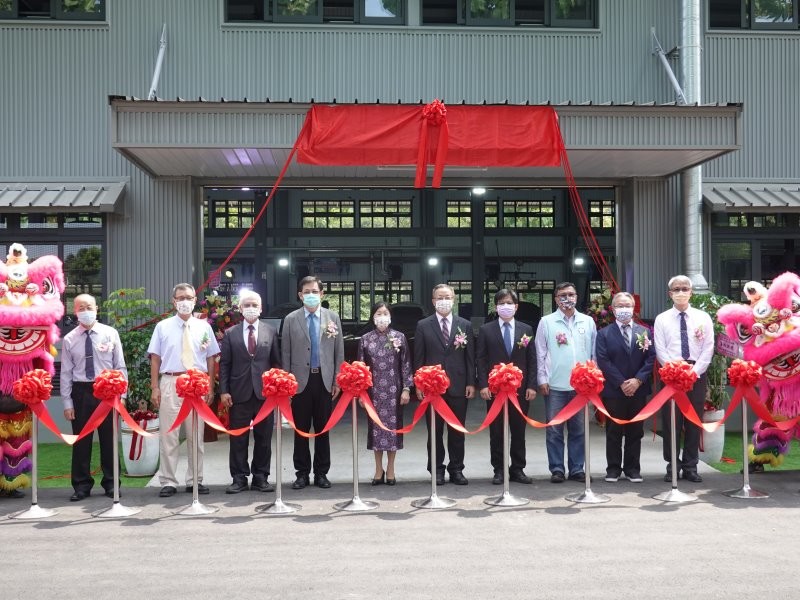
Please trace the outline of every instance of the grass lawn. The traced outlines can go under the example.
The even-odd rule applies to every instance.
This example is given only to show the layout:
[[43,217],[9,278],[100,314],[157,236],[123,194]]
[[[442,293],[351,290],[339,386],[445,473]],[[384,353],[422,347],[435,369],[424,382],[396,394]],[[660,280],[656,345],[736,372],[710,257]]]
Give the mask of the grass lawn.
[[[38,475],[40,488],[71,488],[71,459],[72,449],[69,445],[58,443],[40,444],[38,448]],[[144,488],[151,478],[147,477],[127,477],[124,473],[124,466],[120,459],[121,487],[136,488]],[[95,442],[92,449],[91,471],[95,479],[96,488],[100,488],[102,473],[100,466],[99,444]]]
[[[725,437],[725,441],[722,455],[724,459],[731,459],[732,462],[724,461],[717,463],[711,463],[710,466],[722,472],[733,473],[739,473],[742,468],[742,437],[740,432],[726,432]],[[776,468],[769,465],[765,465],[765,470],[796,470],[800,469],[800,444],[797,439],[792,439],[790,451],[785,457],[782,465]]]

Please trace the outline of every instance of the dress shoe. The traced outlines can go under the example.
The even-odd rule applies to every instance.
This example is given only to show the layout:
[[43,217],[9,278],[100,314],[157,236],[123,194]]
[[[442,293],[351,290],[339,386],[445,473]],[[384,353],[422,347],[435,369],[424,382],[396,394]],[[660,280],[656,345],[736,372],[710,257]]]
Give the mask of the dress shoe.
[[586,479],[586,476],[584,472],[578,472],[569,475],[569,480],[571,481],[575,481],[585,483]]
[[610,482],[615,483],[620,479],[621,473],[617,472],[607,472],[607,473],[604,479],[606,482]]
[[227,487],[225,491],[226,494],[236,494],[248,490],[248,484],[246,479],[242,480],[236,479],[238,480],[233,480],[232,484]]
[[563,474],[561,471],[557,471],[553,472],[550,479],[551,483],[563,483],[565,480],[564,472]]
[[496,485],[500,485],[504,483],[503,473],[499,473],[495,472],[492,479],[492,484]]
[[509,473],[509,480],[513,482],[524,484],[533,484],[533,479],[525,474],[524,472],[520,471],[514,471]]
[[689,471],[683,470],[683,479],[695,483],[699,483],[703,481],[702,477],[695,471]]
[[174,495],[178,490],[173,486],[168,485],[162,487],[159,493],[159,497],[165,498],[166,497],[170,497]]
[[[104,495],[108,498],[114,498],[114,490],[112,489],[110,490],[105,490]],[[119,498],[123,497],[122,496],[121,491],[119,494]]]
[[450,482],[455,485],[459,485],[463,486],[469,483],[466,477],[460,472],[454,472],[450,474]]
[[383,485],[385,482],[385,473],[384,473],[379,477],[381,478],[374,478],[370,481],[372,486]]
[[261,477],[254,477],[250,486],[251,491],[256,491],[268,493],[269,492],[274,492],[275,488],[274,485],[270,484],[267,478]]
[[436,484],[440,486],[446,484],[445,476],[444,473],[441,473],[437,472],[436,477]]
[[295,490],[303,489],[308,486],[310,482],[308,476],[297,476],[296,480],[292,483],[292,489],[297,489]]
[[80,501],[90,496],[90,491],[76,491],[70,496],[69,501],[74,502]]
[[[672,482],[672,472],[670,468],[668,468],[664,477],[664,482]],[[681,479],[681,473],[680,468],[677,473],[677,479]]]
[[318,487],[323,489],[327,489],[331,487],[331,484],[327,477],[323,474],[324,475],[315,475],[314,480],[314,485]]
[[387,476],[386,481],[386,485],[391,486],[395,486],[396,484],[396,478],[388,478]]
[[[210,491],[208,487],[201,483],[198,483],[198,495],[206,495],[210,493]],[[185,488],[185,493],[193,493],[193,486],[188,484]]]
[[625,476],[630,482],[635,483],[639,483],[643,482],[643,478],[639,472],[629,472],[631,473],[626,473]]

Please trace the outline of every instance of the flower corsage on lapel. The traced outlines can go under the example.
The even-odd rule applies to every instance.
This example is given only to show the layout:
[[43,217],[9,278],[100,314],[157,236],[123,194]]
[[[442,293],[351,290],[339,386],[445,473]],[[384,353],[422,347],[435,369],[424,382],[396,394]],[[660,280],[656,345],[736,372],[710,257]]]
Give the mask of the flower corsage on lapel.
[[702,342],[705,336],[705,332],[704,327],[703,325],[699,325],[694,331],[694,335],[695,339],[699,342]]
[[556,341],[559,346],[566,345],[568,344],[568,338],[566,334],[567,333],[560,332],[558,333],[557,333],[555,337]]
[[527,334],[523,334],[516,346],[520,348],[527,348],[532,338],[528,335]]
[[102,342],[97,345],[97,351],[103,353],[107,353],[113,351],[114,346],[114,342],[109,336],[105,336]]
[[637,346],[641,351],[646,351],[650,348],[652,343],[649,337],[647,329],[646,330],[636,335]]
[[467,346],[468,341],[466,335],[460,327],[458,326],[456,334],[454,338],[454,347],[457,349],[461,349]]
[[204,332],[202,339],[201,337],[200,345],[200,349],[204,351],[209,347],[210,343],[210,341],[209,336],[207,332]]
[[395,353],[399,353],[402,343],[400,338],[396,332],[391,332],[387,334],[387,342],[384,347],[388,349],[394,349]]
[[328,338],[332,338],[336,337],[338,333],[338,329],[335,322],[330,319],[325,327],[325,333]]

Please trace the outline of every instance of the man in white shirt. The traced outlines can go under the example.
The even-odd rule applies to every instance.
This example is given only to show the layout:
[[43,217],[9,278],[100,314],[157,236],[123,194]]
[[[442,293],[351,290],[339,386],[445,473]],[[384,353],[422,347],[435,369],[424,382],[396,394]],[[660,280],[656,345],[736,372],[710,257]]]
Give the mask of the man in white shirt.
[[[690,364],[699,377],[694,386],[687,394],[696,412],[702,414],[707,388],[706,372],[714,355],[714,331],[712,318],[703,311],[689,305],[692,294],[692,282],[686,275],[678,275],[669,280],[668,291],[674,306],[657,316],[654,325],[654,343],[659,364],[663,366],[666,362],[684,360]],[[682,455],[677,457],[678,475],[691,482],[698,483],[703,479],[697,472],[699,456],[700,428],[684,419],[680,412],[676,410],[676,449],[680,453],[680,431],[684,432]],[[662,410],[663,434],[663,456],[668,465],[664,481],[672,481],[671,464],[670,421],[670,406],[666,403]]]

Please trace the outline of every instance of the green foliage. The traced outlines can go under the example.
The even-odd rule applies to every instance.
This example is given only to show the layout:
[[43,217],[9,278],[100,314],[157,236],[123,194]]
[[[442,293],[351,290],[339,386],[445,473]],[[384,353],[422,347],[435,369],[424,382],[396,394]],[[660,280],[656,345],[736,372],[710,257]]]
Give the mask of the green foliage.
[[155,410],[150,403],[151,392],[150,381],[150,364],[147,350],[154,328],[161,315],[153,310],[156,301],[145,297],[145,288],[128,289],[124,288],[112,292],[101,307],[100,314],[105,317],[109,325],[117,329],[120,336],[127,368],[129,389],[126,404],[129,411],[145,408]]
[[[727,370],[731,362],[730,358],[715,351],[712,360],[707,372],[709,394],[706,403],[708,409],[719,410],[730,399],[726,388],[727,378]],[[714,332],[715,338],[724,331],[723,326],[718,322],[716,317],[718,309],[722,306],[732,303],[731,299],[725,296],[716,294],[712,292],[706,293],[693,293],[689,303],[694,307],[704,311],[710,315],[714,324]]]

